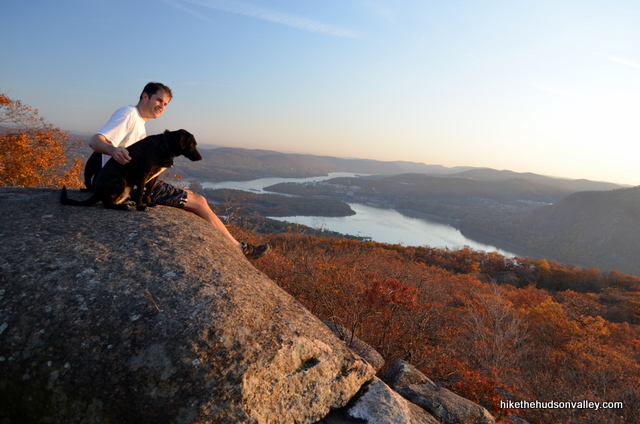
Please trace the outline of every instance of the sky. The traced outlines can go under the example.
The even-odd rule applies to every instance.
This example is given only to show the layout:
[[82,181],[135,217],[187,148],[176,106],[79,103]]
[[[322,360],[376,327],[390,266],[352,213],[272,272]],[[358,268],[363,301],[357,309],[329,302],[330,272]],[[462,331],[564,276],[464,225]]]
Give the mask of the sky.
[[136,103],[146,82],[159,81],[171,87],[174,97],[161,118],[147,122],[147,134],[183,128],[194,134],[199,143],[296,153],[457,166],[483,167],[640,186],[640,3],[636,0],[87,0],[4,0],[0,6],[3,18],[0,27],[0,92],[39,110],[41,116],[62,130],[96,133],[118,107]]

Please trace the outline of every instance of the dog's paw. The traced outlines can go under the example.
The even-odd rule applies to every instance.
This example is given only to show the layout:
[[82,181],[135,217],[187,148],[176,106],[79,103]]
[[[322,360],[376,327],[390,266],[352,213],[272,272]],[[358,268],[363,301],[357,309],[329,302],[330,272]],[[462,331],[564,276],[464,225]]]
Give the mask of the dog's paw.
[[137,211],[147,211],[147,205],[140,205],[136,207]]

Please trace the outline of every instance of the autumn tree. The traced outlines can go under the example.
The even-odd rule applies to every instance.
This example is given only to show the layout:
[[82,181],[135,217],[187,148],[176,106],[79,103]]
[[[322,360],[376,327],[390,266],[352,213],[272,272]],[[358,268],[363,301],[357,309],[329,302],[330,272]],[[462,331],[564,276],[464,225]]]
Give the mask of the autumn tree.
[[75,145],[81,145],[80,141],[71,142],[67,133],[47,122],[39,115],[38,110],[23,104],[18,100],[13,100],[4,94],[0,93],[0,186],[29,187],[56,187],[64,184],[70,187],[81,187],[80,175],[82,164],[79,158],[69,159],[68,154]]
[[[569,424],[591,422],[618,424],[640,422],[640,332],[637,324],[640,314],[640,285],[637,277],[580,268],[551,261],[520,258],[505,258],[464,248],[459,251],[420,247],[408,247],[290,233],[260,236],[251,243],[269,242],[273,246],[268,258],[256,261],[255,265],[318,316],[346,328],[381,354],[389,365],[399,358],[405,359],[437,383],[489,409],[500,422],[512,422],[510,415],[515,414],[533,424],[544,423]],[[500,402],[504,400],[621,401],[624,407],[617,409],[503,409]],[[231,225],[233,234],[248,240],[251,234]],[[588,290],[576,290],[584,282]]]
[[523,343],[526,337],[526,325],[523,318],[516,311],[502,293],[502,288],[495,284],[488,284],[482,291],[478,290],[468,293],[466,303],[466,312],[462,320],[464,329],[471,353],[468,355],[480,370],[491,372],[501,372],[512,371],[518,365],[523,348]]

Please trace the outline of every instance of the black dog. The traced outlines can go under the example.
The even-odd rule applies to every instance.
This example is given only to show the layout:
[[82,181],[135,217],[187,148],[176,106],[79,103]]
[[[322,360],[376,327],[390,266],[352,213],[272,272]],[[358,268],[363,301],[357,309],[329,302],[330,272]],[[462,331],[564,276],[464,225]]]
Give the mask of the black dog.
[[162,134],[149,136],[126,148],[132,160],[123,166],[114,160],[109,160],[95,177],[94,182],[94,194],[84,201],[80,201],[68,198],[66,187],[63,187],[60,202],[65,205],[84,206],[90,206],[101,200],[105,208],[125,210],[131,210],[130,206],[125,203],[135,185],[138,189],[135,201],[137,210],[144,211],[147,206],[157,206],[151,201],[150,196],[159,174],[174,164],[174,157],[183,155],[192,161],[197,161],[203,159],[196,147],[196,140],[187,130],[166,131]]

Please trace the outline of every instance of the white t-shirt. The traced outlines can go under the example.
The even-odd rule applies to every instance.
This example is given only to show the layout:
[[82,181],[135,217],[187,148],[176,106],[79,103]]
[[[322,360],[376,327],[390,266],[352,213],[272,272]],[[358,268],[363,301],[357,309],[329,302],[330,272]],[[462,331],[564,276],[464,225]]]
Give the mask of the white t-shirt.
[[[109,121],[97,133],[102,135],[116,147],[121,148],[125,148],[146,137],[145,121],[142,118],[137,108],[133,105],[129,105],[121,108],[114,112]],[[109,155],[102,155],[102,166],[111,158]]]

